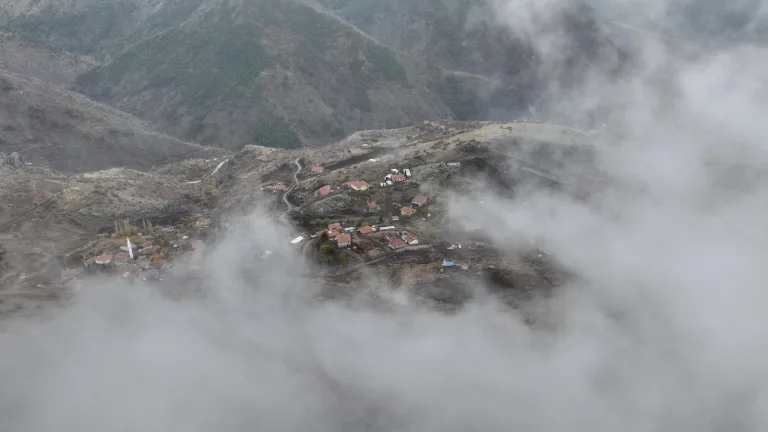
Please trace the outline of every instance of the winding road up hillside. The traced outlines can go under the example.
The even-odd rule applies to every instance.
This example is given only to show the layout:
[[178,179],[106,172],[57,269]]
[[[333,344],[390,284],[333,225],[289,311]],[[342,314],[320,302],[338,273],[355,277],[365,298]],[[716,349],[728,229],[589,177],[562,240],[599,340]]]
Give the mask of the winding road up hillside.
[[287,216],[294,207],[288,199],[289,194],[293,192],[297,186],[299,182],[298,177],[299,172],[303,169],[301,163],[300,164],[301,157],[299,157],[294,160],[294,162],[297,168],[293,176],[293,183],[289,189],[283,194],[282,198],[287,207],[286,211],[280,216],[280,220],[284,222]]

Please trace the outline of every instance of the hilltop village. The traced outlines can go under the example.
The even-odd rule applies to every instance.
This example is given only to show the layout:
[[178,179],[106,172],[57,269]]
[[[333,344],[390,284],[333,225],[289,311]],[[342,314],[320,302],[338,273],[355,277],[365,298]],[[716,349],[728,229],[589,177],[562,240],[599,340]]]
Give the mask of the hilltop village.
[[[267,202],[276,223],[284,223],[292,233],[283,241],[334,281],[334,286],[367,268],[377,267],[415,286],[445,278],[485,276],[503,285],[513,283],[501,276],[510,265],[528,274],[525,285],[541,284],[542,274],[552,272],[544,252],[536,250],[516,263],[504,262],[484,231],[449,220],[446,213],[447,199],[465,186],[485,163],[481,156],[497,139],[520,133],[521,124],[466,123],[450,124],[428,122],[417,127],[394,131],[375,131],[320,150],[276,151],[259,147],[246,148],[230,160],[208,162],[220,176],[215,185],[218,211],[186,216],[170,224],[147,221],[116,223],[113,232],[100,234],[83,252],[80,263],[70,258],[60,276],[60,283],[74,284],[91,274],[110,274],[140,284],[193,275],[198,271],[204,271],[207,252],[221,230],[227,229],[220,217],[228,210],[249,202]],[[552,177],[540,165],[534,170],[530,165],[517,170],[551,182]],[[274,258],[273,251],[264,248],[255,259],[266,260]],[[554,279],[550,276],[545,284],[552,285]],[[523,123],[522,127],[537,126]]]

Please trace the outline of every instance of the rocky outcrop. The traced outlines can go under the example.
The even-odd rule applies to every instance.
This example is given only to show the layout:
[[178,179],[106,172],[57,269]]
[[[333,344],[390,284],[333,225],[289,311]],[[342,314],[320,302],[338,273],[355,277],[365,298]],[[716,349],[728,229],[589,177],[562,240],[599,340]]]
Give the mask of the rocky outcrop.
[[7,166],[16,169],[24,169],[25,165],[23,158],[17,152],[7,153],[0,152],[0,167]]

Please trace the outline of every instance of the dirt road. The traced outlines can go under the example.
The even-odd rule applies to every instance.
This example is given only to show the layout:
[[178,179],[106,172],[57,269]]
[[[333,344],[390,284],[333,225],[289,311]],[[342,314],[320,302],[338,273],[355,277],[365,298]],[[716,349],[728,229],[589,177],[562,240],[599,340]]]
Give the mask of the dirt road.
[[287,207],[287,210],[280,216],[280,220],[284,222],[287,216],[294,207],[288,199],[289,194],[293,192],[299,183],[298,178],[298,173],[302,170],[302,166],[300,162],[301,158],[300,156],[294,160],[297,169],[293,176],[293,183],[289,189],[284,193],[282,197],[283,201]]
[[184,183],[187,184],[198,184],[202,182],[204,180],[209,177],[211,177],[217,173],[222,167],[222,166],[228,162],[230,162],[228,158],[218,164],[215,168],[210,175],[204,176],[202,179],[194,181],[188,181]]

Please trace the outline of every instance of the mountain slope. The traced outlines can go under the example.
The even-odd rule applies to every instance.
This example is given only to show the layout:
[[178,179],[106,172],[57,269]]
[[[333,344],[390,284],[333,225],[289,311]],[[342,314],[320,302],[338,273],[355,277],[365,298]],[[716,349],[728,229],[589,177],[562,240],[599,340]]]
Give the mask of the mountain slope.
[[43,166],[66,172],[83,172],[121,166],[144,170],[171,160],[190,156],[201,157],[208,155],[221,154],[221,150],[184,142],[155,132],[136,117],[92,101],[83,96],[35,79],[13,74],[0,72],[0,152],[17,152],[26,160],[37,166]]
[[302,3],[289,0],[252,0],[233,6],[221,1],[197,17],[124,50],[109,63],[81,76],[75,85],[78,91],[144,118],[156,120],[163,130],[182,137],[232,148],[253,144],[282,147],[328,143],[356,130],[399,126],[421,120],[454,115],[434,88],[444,78],[445,72],[407,59],[359,33],[342,21],[318,12]]
[[27,41],[16,35],[0,31],[0,70],[34,77],[58,85],[67,85],[80,73],[84,72],[96,64],[92,59],[63,51],[54,51],[45,46]]
[[[465,71],[493,78],[509,85],[530,88],[539,88],[560,77],[552,75],[552,67],[542,65],[543,38],[569,45],[571,49],[562,51],[563,64],[571,68],[584,60],[593,61],[600,57],[617,56],[621,50],[602,32],[600,19],[588,0],[579,0],[553,5],[543,14],[528,10],[520,10],[516,17],[513,10],[503,9],[515,5],[489,0],[425,0],[421,1],[397,0],[386,2],[347,0],[317,0],[324,6],[378,40],[426,61],[451,70]],[[533,15],[537,21],[535,31],[530,20]],[[521,9],[531,9],[530,5],[520,3]]]
[[[319,0],[323,5],[378,40],[404,52],[451,70],[461,70],[495,78],[517,76],[527,67],[534,53],[524,41],[517,38],[495,21],[494,12],[488,2],[466,0],[451,2],[440,0],[413,1],[409,0],[395,0],[387,2],[344,0]],[[525,83],[518,81],[521,86]]]
[[[245,0],[238,2],[219,0],[119,0],[108,4],[92,0],[23,2],[1,1],[0,8],[10,16],[4,27],[28,39],[95,58],[105,64],[79,76],[73,89],[156,124],[162,131],[186,139],[234,149],[250,143],[284,148],[332,142],[356,130],[401,126],[427,119],[454,117],[463,120],[516,117],[528,114],[528,106],[539,98],[540,89],[520,72],[529,62],[524,52],[513,51],[504,55],[494,51],[483,54],[497,63],[477,68],[461,68],[461,74],[445,68],[459,63],[440,63],[434,59],[453,54],[450,37],[438,45],[449,51],[431,56],[410,49],[394,50],[333,14],[320,10],[317,2],[297,0]],[[490,72],[503,66],[514,69],[514,80],[499,80]],[[475,56],[462,63],[484,63]]]
[[5,28],[30,40],[45,44],[55,49],[66,50],[82,54],[89,54],[107,57],[114,52],[141,39],[179,24],[185,20],[202,4],[204,0],[115,0],[106,2],[98,0],[0,0],[0,18],[3,14],[7,17]]
[[196,203],[199,192],[193,185],[185,184],[170,177],[126,169],[113,169],[91,173],[72,175],[35,167],[20,169],[0,165],[0,202],[0,243],[6,252],[5,257],[0,256],[0,287],[22,274],[34,274],[42,270],[53,259],[67,256],[76,267],[80,257],[74,252],[94,238],[98,231],[109,231],[115,220],[165,217],[182,215],[199,210]]

